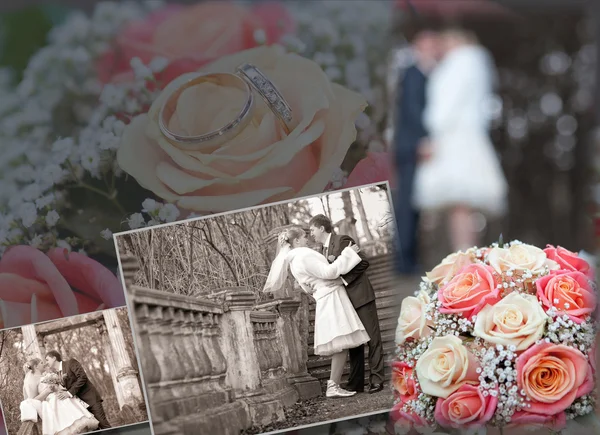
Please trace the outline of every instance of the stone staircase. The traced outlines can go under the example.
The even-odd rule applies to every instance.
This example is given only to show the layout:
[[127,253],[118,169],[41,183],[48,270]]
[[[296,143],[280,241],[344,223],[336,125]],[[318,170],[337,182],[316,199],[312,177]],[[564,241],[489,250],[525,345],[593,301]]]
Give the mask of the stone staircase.
[[[367,272],[375,291],[378,314],[386,364],[386,383],[391,378],[391,369],[387,363],[393,355],[395,344],[395,331],[400,308],[401,299],[398,289],[398,281],[393,268],[393,253],[370,257],[370,266]],[[324,389],[330,374],[330,358],[314,355],[313,344],[315,304],[311,302],[310,307],[308,348],[308,360],[307,364],[309,373],[319,379]],[[368,381],[369,366],[368,361],[368,347],[365,345],[365,366],[366,384]],[[349,363],[347,363],[343,373],[342,382],[346,381],[349,371]]]

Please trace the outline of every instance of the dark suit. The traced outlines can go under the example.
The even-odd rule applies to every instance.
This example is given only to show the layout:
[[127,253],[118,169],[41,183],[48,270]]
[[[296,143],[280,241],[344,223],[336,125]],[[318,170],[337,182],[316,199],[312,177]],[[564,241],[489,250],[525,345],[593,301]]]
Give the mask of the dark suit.
[[[360,254],[362,261],[343,277],[347,284],[346,288],[348,296],[367,332],[370,338],[368,356],[370,368],[370,375],[369,380],[371,384],[380,384],[384,382],[384,356],[374,291],[366,272],[369,262],[361,251]],[[350,364],[350,374],[346,388],[358,391],[364,390],[365,367],[364,356],[364,345],[349,350]],[[357,244],[352,238],[346,235],[337,235],[332,233],[327,251],[328,261],[331,256],[337,258],[350,243]]]
[[64,386],[71,395],[78,397],[89,405],[89,410],[99,422],[99,429],[105,429],[111,427],[106,418],[102,404],[102,399],[95,387],[88,378],[84,369],[80,363],[75,359],[71,359],[63,362],[62,373],[65,377]]
[[417,235],[419,215],[412,205],[413,186],[417,162],[417,150],[419,142],[428,135],[422,119],[426,103],[426,86],[427,78],[417,66],[410,66],[400,81],[396,106],[395,137],[394,141],[396,161],[396,167],[398,174],[398,186],[395,203],[395,212],[398,228],[398,235],[397,266],[400,273],[409,274],[416,273],[417,263]]

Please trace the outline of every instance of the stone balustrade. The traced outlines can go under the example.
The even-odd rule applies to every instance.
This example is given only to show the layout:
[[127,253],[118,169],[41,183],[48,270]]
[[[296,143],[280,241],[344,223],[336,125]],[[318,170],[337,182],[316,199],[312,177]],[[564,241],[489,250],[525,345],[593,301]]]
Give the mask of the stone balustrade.
[[255,293],[242,288],[230,288],[219,292],[209,299],[178,295],[132,285],[131,281],[136,269],[133,258],[125,257],[122,262],[131,312],[134,313],[134,333],[140,357],[154,430],[157,435],[180,433],[217,433],[227,435],[238,435],[243,429],[285,419],[284,407],[292,405],[300,398],[312,397],[321,394],[320,383],[308,374],[306,367],[306,349],[302,349],[302,341],[298,326],[300,301],[288,298],[257,305]]

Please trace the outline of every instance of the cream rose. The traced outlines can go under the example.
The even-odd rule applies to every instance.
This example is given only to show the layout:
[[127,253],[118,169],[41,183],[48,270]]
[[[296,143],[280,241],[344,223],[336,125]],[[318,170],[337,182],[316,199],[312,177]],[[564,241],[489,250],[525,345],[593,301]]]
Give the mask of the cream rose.
[[[275,116],[257,95],[252,121],[232,139],[215,149],[199,149],[191,145],[184,146],[167,140],[161,133],[158,126],[158,114],[162,105],[171,92],[196,74],[187,73],[172,81],[154,102],[148,113],[136,116],[125,129],[117,155],[118,165],[144,188],[184,209],[200,212],[219,212],[256,205],[264,202],[288,199],[322,192],[335,170],[339,167],[356,136],[355,119],[367,106],[365,97],[330,81],[318,64],[295,54],[285,53],[280,46],[263,46],[224,57],[202,68],[201,72],[234,72],[236,67],[245,62],[253,64],[262,70],[278,88],[290,105],[295,118],[289,137],[283,133]],[[210,83],[201,83],[182,92],[168,126],[173,132],[193,135],[205,133],[224,125],[236,116],[243,104],[244,96],[243,91]]]
[[501,273],[505,272],[511,269],[518,271],[523,271],[528,270],[534,273],[541,271],[547,266],[551,270],[555,270],[560,267],[555,261],[548,259],[546,254],[543,250],[531,245],[525,244],[518,244],[505,248],[496,247],[490,250],[487,257],[489,264],[493,267],[496,272]]
[[474,258],[471,253],[459,251],[445,257],[440,263],[429,272],[426,273],[425,281],[428,281],[439,285],[440,284],[448,282],[454,277],[459,270],[468,265],[474,263]]
[[535,343],[543,335],[548,317],[535,296],[513,292],[494,305],[487,305],[478,313],[473,334],[489,342],[506,346],[514,345],[517,351],[525,350]]
[[448,336],[434,338],[429,347],[418,360],[416,364],[417,377],[423,393],[437,397],[446,398],[465,384],[478,384],[477,368],[480,367],[478,360],[463,344],[460,338],[448,335]]
[[431,333],[429,326],[433,325],[433,321],[428,321],[426,317],[426,307],[430,302],[430,298],[427,293],[421,290],[417,296],[406,297],[402,302],[400,315],[398,321],[396,332],[396,344],[401,345],[409,338],[418,339],[429,336]]

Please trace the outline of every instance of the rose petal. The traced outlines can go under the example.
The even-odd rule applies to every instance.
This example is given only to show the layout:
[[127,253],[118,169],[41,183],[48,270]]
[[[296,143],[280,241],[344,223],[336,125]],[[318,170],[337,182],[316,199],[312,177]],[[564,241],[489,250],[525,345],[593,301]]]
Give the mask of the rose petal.
[[38,250],[33,247],[22,245],[12,247],[6,251],[0,262],[0,273],[13,273],[25,278],[38,280],[46,283],[52,292],[60,310],[64,316],[71,316],[79,313],[77,302],[72,290],[68,283],[57,268],[53,264],[48,257]]
[[72,252],[66,258],[63,249],[58,248],[48,251],[48,256],[56,267],[67,280],[74,287],[87,294],[96,295],[109,307],[114,308],[124,306],[125,302],[124,289],[115,275],[109,270],[98,262],[87,256]]
[[[11,328],[26,325],[32,323],[32,310],[31,303],[22,303],[0,300],[0,327],[5,328]],[[36,320],[38,322],[58,319],[63,317],[63,315],[58,307],[54,304],[37,301],[36,304]]]
[[117,161],[121,169],[133,177],[142,187],[155,193],[165,200],[173,201],[180,197],[165,186],[160,180],[153,169],[162,161],[170,161],[169,157],[152,141],[147,139],[144,133],[148,119],[148,115],[144,114],[133,118],[125,130],[121,140],[121,145],[117,153]]
[[[28,303],[34,295],[38,300],[51,303],[56,303],[53,293],[47,284],[36,280],[25,278],[19,275],[8,273],[0,273],[0,299],[7,301],[23,303]],[[84,313],[92,311],[101,302],[89,296],[77,292],[73,292],[76,299],[78,308],[80,313]]]

